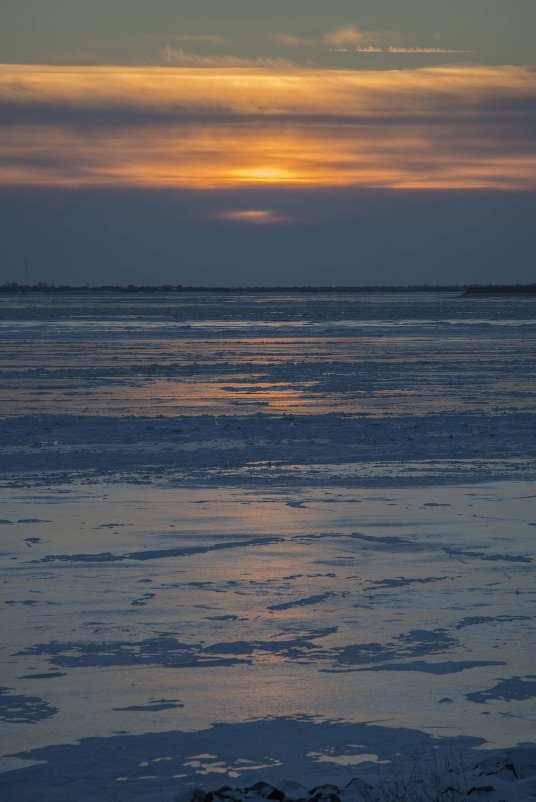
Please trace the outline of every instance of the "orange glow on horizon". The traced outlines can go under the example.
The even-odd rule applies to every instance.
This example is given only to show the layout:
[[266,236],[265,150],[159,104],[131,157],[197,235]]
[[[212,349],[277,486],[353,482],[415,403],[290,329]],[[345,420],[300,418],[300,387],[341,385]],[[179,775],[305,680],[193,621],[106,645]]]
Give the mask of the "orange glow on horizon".
[[270,210],[248,209],[242,210],[226,210],[216,214],[216,218],[233,221],[257,224],[267,224],[283,222],[291,222],[290,218],[282,216]]
[[0,65],[0,112],[5,121],[0,142],[0,185],[79,187],[160,187],[210,190],[215,188],[257,186],[365,187],[401,189],[532,189],[536,187],[536,159],[528,126],[519,109],[536,95],[535,71],[520,67],[451,66],[399,71],[275,70],[256,68],[91,67],[56,67]]

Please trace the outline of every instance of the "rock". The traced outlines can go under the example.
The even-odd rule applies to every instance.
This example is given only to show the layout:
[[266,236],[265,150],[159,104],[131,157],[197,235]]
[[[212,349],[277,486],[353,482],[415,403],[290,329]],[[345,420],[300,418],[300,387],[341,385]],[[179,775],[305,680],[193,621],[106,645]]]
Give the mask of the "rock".
[[259,798],[271,800],[277,800],[280,802],[284,801],[285,794],[267,783],[260,781],[247,790],[249,791],[253,791]]
[[512,780],[527,779],[536,776],[536,748],[530,747],[521,747],[507,751],[500,759],[495,756],[481,761],[476,767],[480,776],[500,775],[501,779],[508,779]]
[[286,800],[296,801],[296,802],[307,797],[308,791],[305,786],[301,785],[301,784],[291,780],[284,780],[278,784],[278,790],[284,794]]
[[173,802],[206,802],[207,796],[205,792],[200,789],[195,789],[192,791],[187,791],[180,793],[174,798]]
[[509,759],[507,764],[505,764],[505,770],[510,766],[517,779],[527,779],[536,776],[536,747],[529,746],[527,747],[520,747],[509,752],[508,757]]
[[327,785],[322,785],[315,788],[310,791],[310,802],[341,802],[340,795],[339,797],[340,791],[336,785],[326,784]]
[[215,791],[210,792],[206,795],[205,800],[200,800],[200,802],[214,802],[215,799],[233,799],[233,790],[228,786],[223,786]]
[[344,787],[340,793],[341,802],[361,802],[370,799],[370,793],[373,788],[359,778],[354,778]]

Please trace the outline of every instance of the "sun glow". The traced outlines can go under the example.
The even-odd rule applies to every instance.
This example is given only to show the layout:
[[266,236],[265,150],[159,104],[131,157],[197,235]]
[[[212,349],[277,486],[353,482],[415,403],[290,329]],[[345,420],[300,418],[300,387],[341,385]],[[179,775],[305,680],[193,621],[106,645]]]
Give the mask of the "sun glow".
[[267,184],[300,183],[300,175],[296,171],[275,167],[251,167],[249,168],[242,168],[231,172],[230,178],[241,183]]
[[221,219],[245,223],[260,224],[270,224],[284,222],[291,222],[290,218],[278,214],[271,210],[248,209],[242,210],[226,210],[216,214],[215,217]]
[[536,161],[528,109],[536,97],[535,71],[528,68],[466,66],[387,71],[228,69],[93,67],[48,67],[0,65],[0,118],[4,125],[0,141],[0,185],[170,187],[200,189],[255,186],[342,186],[404,188],[481,188],[526,189],[536,187]]

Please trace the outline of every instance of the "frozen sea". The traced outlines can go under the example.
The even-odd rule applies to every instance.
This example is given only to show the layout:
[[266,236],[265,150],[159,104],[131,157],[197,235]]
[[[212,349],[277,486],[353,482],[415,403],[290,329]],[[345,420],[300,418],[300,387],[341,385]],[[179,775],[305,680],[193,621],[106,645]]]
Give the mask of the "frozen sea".
[[196,787],[206,789],[294,779],[310,788],[329,781],[341,786],[358,775],[373,788],[420,767],[455,765],[476,791],[466,799],[517,801],[536,798],[536,667],[534,641],[536,618],[536,298],[462,296],[457,293],[277,293],[36,294],[0,296],[0,437],[0,586],[2,675],[0,681],[0,796],[8,802],[168,802]]

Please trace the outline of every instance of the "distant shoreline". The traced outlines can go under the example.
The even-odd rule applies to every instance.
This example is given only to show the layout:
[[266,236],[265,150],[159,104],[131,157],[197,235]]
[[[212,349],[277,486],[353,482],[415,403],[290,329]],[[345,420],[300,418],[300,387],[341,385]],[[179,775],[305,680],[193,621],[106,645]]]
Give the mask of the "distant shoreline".
[[275,292],[319,294],[326,293],[411,293],[434,292],[456,292],[463,296],[472,295],[529,295],[536,294],[536,284],[496,285],[407,285],[341,286],[192,286],[164,284],[160,285],[91,285],[77,286],[39,282],[32,285],[10,282],[0,285],[0,294],[51,293],[57,294],[66,293],[88,294],[99,293],[152,293],[156,292],[183,293],[271,293]]

